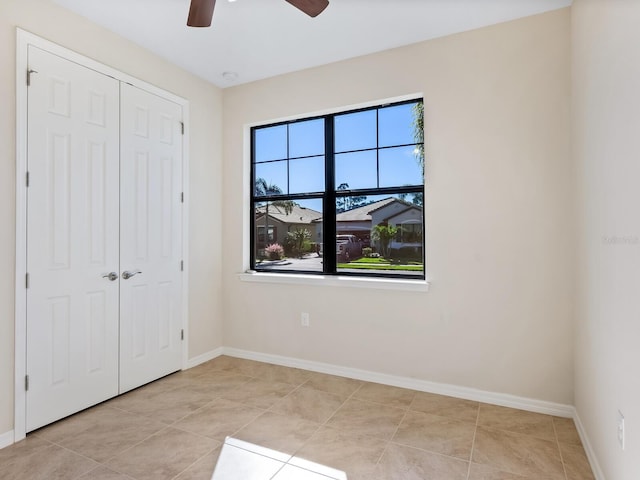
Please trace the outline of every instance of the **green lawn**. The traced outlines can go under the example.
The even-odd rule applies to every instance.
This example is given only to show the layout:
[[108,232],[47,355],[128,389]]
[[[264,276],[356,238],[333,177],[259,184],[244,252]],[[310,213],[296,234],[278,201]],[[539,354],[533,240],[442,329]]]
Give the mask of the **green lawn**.
[[337,268],[362,269],[385,270],[423,271],[423,263],[412,261],[403,262],[402,264],[396,263],[392,263],[387,259],[381,257],[375,258],[364,257],[349,263],[338,263]]

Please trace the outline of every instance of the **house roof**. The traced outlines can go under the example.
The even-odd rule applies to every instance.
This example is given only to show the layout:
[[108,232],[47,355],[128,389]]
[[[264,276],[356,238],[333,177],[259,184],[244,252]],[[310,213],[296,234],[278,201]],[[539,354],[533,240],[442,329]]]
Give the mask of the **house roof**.
[[403,214],[411,210],[421,210],[421,207],[420,207],[416,205],[411,205],[404,208],[404,209],[394,213],[388,217],[387,216],[384,220],[385,222],[389,222],[390,220]]
[[385,208],[393,203],[399,203],[407,207],[400,212],[397,212],[390,216],[389,219],[394,217],[412,208],[419,209],[422,207],[394,197],[389,197],[373,203],[337,214],[336,219],[339,222],[371,221],[372,217],[372,213]]
[[390,197],[364,206],[359,207],[337,214],[335,219],[339,222],[360,221],[372,221],[371,212],[383,207],[393,202],[397,198]]
[[[311,224],[313,221],[322,217],[322,213],[309,208],[303,207],[297,204],[294,205],[290,213],[287,213],[284,208],[276,205],[270,204],[269,207],[269,216],[283,223]],[[265,213],[266,207],[264,206],[256,207],[257,218],[263,217]]]

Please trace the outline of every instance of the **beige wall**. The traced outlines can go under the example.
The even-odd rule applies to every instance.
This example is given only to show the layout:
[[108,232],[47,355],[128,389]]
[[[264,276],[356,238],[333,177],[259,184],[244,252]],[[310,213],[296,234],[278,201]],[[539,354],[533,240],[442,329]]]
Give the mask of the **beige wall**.
[[189,285],[190,332],[189,349],[191,358],[221,346],[221,278],[219,272],[221,249],[220,227],[221,223],[221,110],[222,92],[214,86],[187,73],[110,32],[45,0],[0,0],[0,283],[0,434],[13,429],[14,341],[15,192],[15,30],[17,26],[172,92],[189,100],[191,109],[190,166],[190,187],[191,201]]
[[[606,479],[614,480],[637,480],[640,476],[640,131],[640,2],[633,0],[576,0],[573,7],[572,22],[574,108],[573,113],[574,154],[579,182],[578,211],[580,219],[576,331],[575,404]],[[624,452],[619,446],[616,435],[618,409],[625,415],[627,444]]]
[[[570,9],[562,10],[224,90],[224,203],[224,337],[226,346],[563,403],[573,404],[573,346],[572,317],[574,227],[572,212],[572,174],[569,133],[570,63]],[[428,276],[433,285],[427,293],[240,282],[236,274],[243,270],[242,242],[238,241],[243,228],[243,127],[249,124],[418,92],[424,92],[427,165],[426,204]],[[311,313],[311,328],[300,328],[300,311]]]

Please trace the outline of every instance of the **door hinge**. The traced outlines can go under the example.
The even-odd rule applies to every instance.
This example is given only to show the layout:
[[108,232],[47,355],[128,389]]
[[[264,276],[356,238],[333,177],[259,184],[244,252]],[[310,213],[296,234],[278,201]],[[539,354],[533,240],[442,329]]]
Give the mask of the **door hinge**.
[[25,288],[27,288],[28,289],[30,285],[30,277],[29,273],[26,273],[25,284]]
[[181,332],[181,340],[184,340],[184,329],[182,329]]
[[183,271],[184,271],[184,262],[182,259],[180,262],[180,270]]
[[28,171],[26,173],[26,187],[29,187],[30,185],[30,175]]
[[28,69],[27,72],[26,80],[27,86],[30,86],[31,84],[31,77],[33,73],[38,73],[38,72],[32,69]]
[[180,200],[181,198],[181,203],[184,203],[184,192],[181,192]]
[[29,389],[29,376],[27,375],[25,375],[25,391],[28,391]]
[[184,135],[185,131],[185,127],[184,122],[180,122],[181,128],[181,134]]

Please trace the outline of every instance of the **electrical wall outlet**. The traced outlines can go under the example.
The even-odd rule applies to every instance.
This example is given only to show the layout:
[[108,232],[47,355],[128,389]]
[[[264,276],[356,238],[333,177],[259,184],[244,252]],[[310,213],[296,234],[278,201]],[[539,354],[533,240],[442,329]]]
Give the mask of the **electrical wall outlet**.
[[305,312],[302,312],[301,315],[301,326],[305,327],[309,327],[310,325],[310,317],[309,313]]
[[618,411],[617,426],[617,438],[622,450],[626,449],[625,448],[625,421],[624,416],[622,412]]

